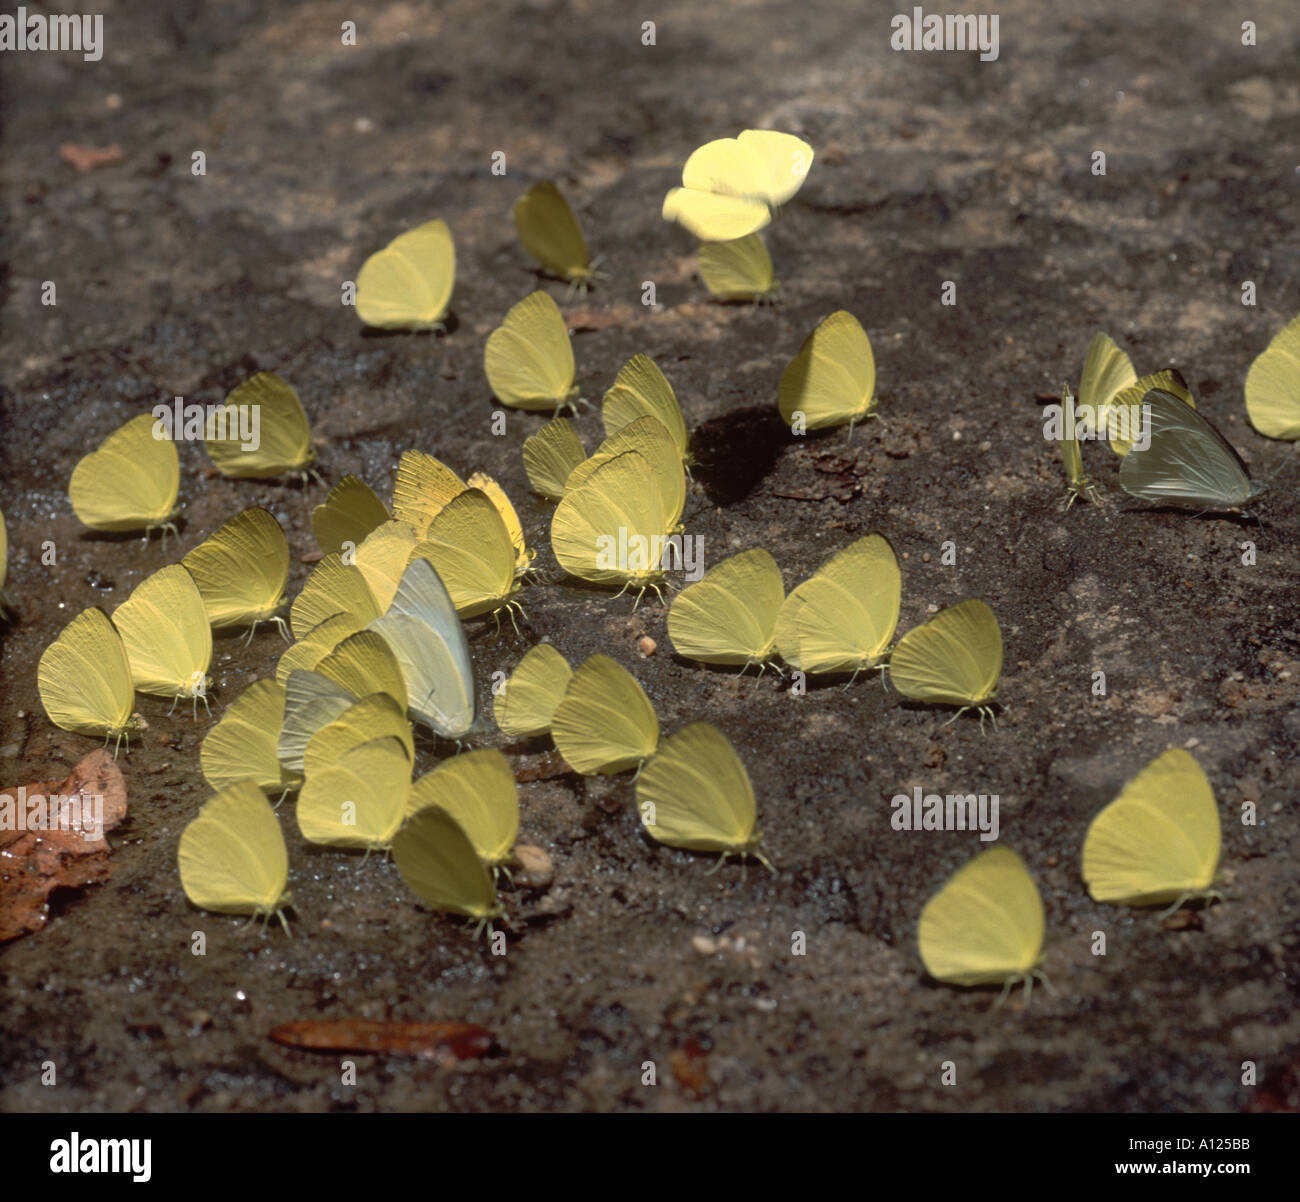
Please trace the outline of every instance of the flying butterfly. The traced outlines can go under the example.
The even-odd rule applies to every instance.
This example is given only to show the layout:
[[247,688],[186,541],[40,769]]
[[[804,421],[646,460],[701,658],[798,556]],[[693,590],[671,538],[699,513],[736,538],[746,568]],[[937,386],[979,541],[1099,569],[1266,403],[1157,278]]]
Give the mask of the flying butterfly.
[[1263,352],[1253,361],[1245,380],[1245,404],[1251,423],[1259,433],[1269,438],[1291,440],[1300,439],[1300,314],[1278,332]]
[[470,751],[445,761],[415,782],[410,791],[407,806],[412,815],[429,806],[436,806],[451,816],[460,826],[484,864],[495,872],[511,861],[519,823],[517,786],[509,762],[501,751],[490,748]]
[[1131,496],[1153,503],[1168,503],[1193,507],[1201,511],[1236,511],[1268,489],[1264,482],[1252,481],[1240,456],[1206,418],[1176,396],[1161,389],[1151,389],[1142,400],[1150,423],[1149,444],[1145,449],[1134,446],[1124,458],[1120,468],[1120,484]]
[[948,725],[970,709],[978,711],[982,729],[985,716],[997,723],[991,707],[997,696],[997,684],[1001,674],[1003,649],[1000,630],[995,615],[985,602],[971,598],[941,611],[926,624],[912,629],[900,639],[889,660],[889,678],[902,695],[914,701],[959,706]]
[[769,224],[773,210],[788,202],[802,186],[815,155],[811,146],[795,136],[776,131],[744,130],[738,137],[714,140],[693,151],[682,169],[682,186],[668,191],[661,210],[664,220],[677,222],[703,241],[730,241],[753,233]]
[[179,482],[179,461],[173,441],[164,433],[164,424],[149,414],[140,414],[109,435],[97,449],[81,459],[74,468],[69,485],[69,497],[79,520],[91,529],[109,532],[145,531],[146,538],[154,529],[176,533],[171,520],[176,511]]
[[63,730],[115,740],[114,756],[132,731],[143,729],[143,719],[133,713],[134,693],[130,665],[121,636],[105,614],[97,608],[88,608],[75,617],[42,652],[37,675],[39,697],[51,721]]
[[1171,911],[1191,899],[1220,897],[1212,888],[1220,855],[1220,821],[1212,787],[1203,769],[1187,751],[1174,747],[1154,759],[1092,820],[1083,843],[1082,876],[1094,901],[1139,906],[1173,903]]
[[[259,372],[233,390],[222,405],[209,412],[205,428],[205,448],[219,471],[226,477],[263,479],[293,474],[307,475],[311,471],[315,456],[308,419],[296,392],[285,380],[273,372]],[[249,412],[256,418],[251,439],[244,436],[250,425],[242,419]]]
[[677,654],[700,662],[745,667],[757,663],[761,671],[776,654],[777,622],[785,597],[781,571],[771,554],[757,547],[721,561],[674,598],[666,621],[669,635]]
[[196,710],[198,699],[207,704],[208,671],[212,655],[212,636],[204,601],[190,573],[180,563],[165,566],[144,579],[113,613],[113,622],[120,634],[130,663],[133,686],[141,692],[175,699],[192,698]]
[[287,540],[276,518],[264,508],[256,507],[247,509],[225,523],[181,560],[192,577],[202,598],[211,628],[218,629],[248,626],[250,639],[258,624],[274,621],[287,641],[289,631],[279,612],[284,603],[289,569],[289,549]]
[[554,712],[562,698],[573,675],[572,669],[561,653],[550,644],[540,643],[529,650],[494,699],[493,706],[495,719],[502,732],[516,738],[529,738],[549,733]]
[[658,721],[649,698],[630,672],[608,656],[597,654],[588,658],[574,673],[551,719],[551,735],[564,760],[577,772],[584,775],[615,774],[638,766],[655,753],[659,735]]
[[455,247],[450,230],[442,220],[432,220],[400,235],[365,261],[357,277],[355,302],[357,315],[367,326],[384,329],[407,330],[442,329],[452,294],[455,277]]
[[524,410],[557,411],[574,402],[579,391],[574,384],[575,364],[569,333],[556,303],[546,292],[538,290],[531,293],[511,308],[500,326],[489,335],[484,352],[484,370],[494,394],[504,405]]
[[918,931],[919,954],[929,975],[939,981],[963,986],[1002,985],[1001,1002],[1015,985],[1024,983],[1027,1004],[1035,978],[1046,981],[1041,968],[1045,920],[1041,897],[1021,857],[1008,848],[994,847],[977,856],[954,873],[922,910]]
[[288,934],[284,911],[292,902],[287,888],[288,858],[284,838],[269,801],[253,780],[244,780],[225,787],[205,802],[197,817],[187,825],[180,838],[178,859],[181,882],[188,899],[199,908],[216,912],[278,918]]
[[723,301],[764,303],[773,301],[779,282],[775,279],[772,260],[762,237],[756,232],[741,238],[723,242],[706,242],[701,245],[698,255],[698,267],[701,278],[709,292]]
[[637,777],[636,800],[643,827],[655,840],[673,847],[742,857],[750,854],[775,871],[761,850],[762,832],[756,829],[756,805],[752,785],[742,762],[728,739],[712,724],[698,720],[667,738]]
[[546,270],[567,281],[572,289],[585,293],[596,274],[580,227],[571,207],[552,180],[545,180],[535,184],[515,202],[513,210],[515,228],[521,242],[530,255]]
[[877,533],[861,538],[831,557],[808,579],[791,592],[782,605],[775,627],[776,647],[787,664],[809,674],[857,673],[872,668],[881,670],[896,628],[901,598],[901,578],[895,554],[887,539]]
[[853,426],[860,421],[876,416],[875,373],[874,357],[868,336],[856,317],[844,310],[838,310],[827,317],[815,328],[783,371],[778,390],[778,408],[783,419],[797,433],[849,424],[851,437]]

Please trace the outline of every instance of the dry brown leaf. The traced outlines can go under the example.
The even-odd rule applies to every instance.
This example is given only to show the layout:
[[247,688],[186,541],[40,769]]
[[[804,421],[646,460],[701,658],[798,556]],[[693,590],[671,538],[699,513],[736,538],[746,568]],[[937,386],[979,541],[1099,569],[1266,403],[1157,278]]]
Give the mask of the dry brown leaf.
[[[111,873],[110,848],[102,833],[115,828],[127,815],[127,795],[123,775],[111,755],[101,748],[84,757],[65,780],[10,788],[0,793],[0,931],[0,942],[41,929],[48,918],[48,897],[60,888],[80,888],[106,880]],[[53,798],[59,798],[58,811],[65,825],[52,829],[28,829],[35,819],[49,825]],[[103,828],[93,819],[82,829],[80,813],[89,798],[93,814],[98,797]],[[38,796],[44,800],[45,817],[41,818]],[[98,837],[85,837],[95,831]]]
[[64,143],[59,146],[59,156],[81,173],[87,173],[97,168],[119,164],[125,160],[125,156],[119,145],[115,143],[107,148],[99,148],[82,144]]

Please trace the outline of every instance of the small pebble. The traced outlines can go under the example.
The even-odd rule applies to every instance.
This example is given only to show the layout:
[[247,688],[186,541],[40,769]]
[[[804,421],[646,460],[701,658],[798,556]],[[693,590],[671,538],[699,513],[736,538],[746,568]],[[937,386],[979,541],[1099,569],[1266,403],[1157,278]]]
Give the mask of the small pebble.
[[715,953],[717,949],[716,943],[709,935],[697,934],[691,938],[691,945],[696,952],[702,955],[710,955]]
[[535,845],[517,844],[514,849],[514,855],[517,867],[512,870],[512,877],[515,883],[530,888],[543,888],[549,885],[554,877],[554,868],[551,856],[541,847]]
[[642,637],[638,640],[638,648],[640,653],[643,658],[647,658],[653,655],[657,648],[657,643],[653,638],[647,635]]

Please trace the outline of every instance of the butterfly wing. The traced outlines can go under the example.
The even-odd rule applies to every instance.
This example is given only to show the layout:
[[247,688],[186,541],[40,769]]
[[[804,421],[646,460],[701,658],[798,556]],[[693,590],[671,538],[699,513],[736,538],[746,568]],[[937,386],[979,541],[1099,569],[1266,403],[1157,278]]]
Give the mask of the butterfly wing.
[[192,576],[202,598],[210,625],[215,629],[243,626],[271,618],[283,604],[289,569],[289,546],[283,531],[272,514],[264,508],[253,507],[232,518],[184,557],[182,563]]
[[345,543],[350,543],[355,550],[369,533],[389,519],[389,514],[385,505],[369,486],[357,476],[349,474],[343,477],[330,491],[325,502],[315,507],[312,516],[313,533],[322,552],[326,554],[342,552]]
[[[205,447],[211,459],[224,476],[235,478],[269,478],[306,470],[315,458],[307,415],[294,389],[274,372],[259,372],[233,390],[223,405],[208,415],[205,430]],[[243,439],[243,431],[253,427],[240,419],[241,409],[257,415],[256,438]]]
[[664,426],[677,448],[680,457],[685,458],[688,452],[689,436],[680,406],[669,382],[655,363],[645,354],[637,354],[624,364],[602,402],[602,418],[607,439],[617,434],[643,417],[654,417]]
[[155,421],[151,414],[140,414],[109,435],[98,449],[78,462],[69,483],[69,497],[79,520],[92,529],[116,532],[137,530],[165,523],[175,511],[179,484],[179,462],[174,443],[167,437],[154,437]]
[[1166,904],[1182,895],[1207,890],[1214,877],[1220,854],[1220,822],[1211,784],[1195,758],[1182,749],[1170,749],[1148,764],[1091,823],[1083,845],[1083,877],[1094,900],[1135,905]]
[[515,574],[516,554],[510,534],[497,508],[483,491],[476,488],[461,493],[436,516],[415,552],[430,561],[445,585],[459,616],[469,618],[501,609],[517,589]]
[[770,293],[775,286],[772,259],[761,237],[756,233],[733,241],[704,243],[701,247],[698,256],[698,266],[701,277],[709,292],[723,300],[752,301]]
[[1153,388],[1144,398],[1150,429],[1150,444],[1144,449],[1135,447],[1125,456],[1120,469],[1120,484],[1130,495],[1152,502],[1180,503],[1205,509],[1235,509],[1246,503],[1263,488],[1253,484],[1240,457],[1215,428],[1195,410],[1168,392]]
[[693,722],[668,738],[637,778],[636,795],[639,814],[646,831],[659,842],[690,850],[732,852],[749,849],[755,842],[756,803],[748,774],[733,747],[717,728],[706,722]]
[[535,184],[515,202],[513,213],[517,233],[526,250],[547,270],[565,279],[586,279],[590,274],[590,257],[578,221],[567,201],[553,182],[548,180]]
[[414,783],[408,802],[408,813],[413,814],[428,806],[436,806],[448,814],[459,824],[481,860],[490,867],[510,860],[518,832],[519,814],[517,787],[509,762],[501,751],[492,748],[469,751],[443,763]]
[[586,459],[586,454],[571,422],[565,418],[558,418],[547,423],[524,441],[523,458],[530,485],[535,492],[553,501],[559,501],[565,493],[567,481],[572,471]]
[[798,353],[783,371],[778,392],[778,404],[781,415],[788,424],[793,424],[797,413],[803,413],[805,429],[814,430],[859,421],[873,409],[875,382],[874,356],[866,332],[852,314],[840,309],[828,317],[809,335]]
[[571,341],[562,316],[553,299],[544,291],[534,291],[511,308],[502,324],[488,337],[483,366],[495,396],[506,405],[527,410],[554,410],[569,401],[573,385],[575,367]]
[[295,638],[301,640],[327,619],[341,613],[353,615],[357,619],[359,628],[378,616],[379,611],[365,578],[356,566],[344,564],[339,554],[331,553],[326,555],[317,563],[291,607],[290,624]]
[[890,659],[890,680],[905,697],[920,701],[963,706],[986,704],[994,699],[1002,665],[1002,639],[996,618],[984,601],[968,600],[940,612],[929,622],[908,632],[899,642]]
[[357,701],[335,719],[320,728],[309,739],[304,754],[304,774],[309,777],[335,762],[354,747],[379,739],[394,738],[403,746],[409,764],[414,762],[414,747],[411,727],[405,716],[405,702],[396,702],[387,693],[374,693]]
[[392,849],[393,859],[408,886],[428,905],[434,909],[480,919],[493,919],[502,913],[491,877],[468,837],[453,817],[436,805],[425,807],[408,819],[394,837]]
[[677,653],[700,662],[733,665],[766,662],[774,654],[776,621],[784,599],[784,587],[779,566],[767,550],[756,548],[725,559],[675,597],[668,615],[668,632]]
[[928,973],[937,980],[960,985],[1000,984],[1019,978],[1040,963],[1045,918],[1039,893],[1020,856],[1007,848],[995,847],[981,854],[960,869],[926,905],[920,919],[918,934],[920,955]]
[[50,720],[61,729],[89,735],[115,734],[126,728],[131,721],[134,696],[128,657],[119,633],[101,610],[89,607],[72,620],[41,655],[37,675],[40,698]]
[[297,800],[296,817],[303,836],[311,842],[332,846],[356,848],[387,848],[405,817],[412,764],[400,739],[384,737],[352,747],[330,764],[307,776]]
[[240,781],[220,791],[206,802],[197,817],[188,824],[181,836],[178,859],[182,885],[191,902],[204,910],[235,914],[270,914],[287,902],[286,890],[288,865],[286,844],[270,803],[253,781]]
[[1300,439],[1300,315],[1288,323],[1271,341],[1268,347],[1251,365],[1245,383],[1245,400],[1248,414],[1254,428],[1266,437],[1291,440]]
[[285,688],[271,680],[259,680],[250,685],[224,712],[219,722],[209,731],[200,748],[200,763],[204,778],[213,789],[221,790],[242,780],[251,779],[265,792],[278,794],[292,785],[293,775],[284,770],[277,756],[277,742],[285,711]]
[[438,325],[446,313],[453,291],[455,275],[455,251],[452,236],[444,221],[433,220],[399,236],[363,263],[356,282],[356,312],[365,325],[377,328],[411,330],[430,329]]
[[551,733],[558,750],[573,769],[583,775],[612,774],[634,767],[653,754],[658,743],[659,727],[652,704],[633,675],[611,658],[599,654],[591,656],[574,674],[552,718]]
[[130,663],[133,686],[143,692],[166,697],[203,695],[212,653],[211,629],[203,599],[187,569],[180,564],[172,564],[158,570],[137,585],[128,599],[114,611],[113,621],[120,634]]
[[550,644],[543,643],[535,646],[528,651],[494,700],[494,715],[501,732],[516,738],[527,738],[549,733],[554,712],[562,698],[572,677],[572,669],[562,655]]
[[467,485],[459,476],[439,460],[421,451],[410,449],[402,454],[396,474],[393,493],[393,511],[396,518],[410,525],[419,533],[423,533],[441,510],[452,500],[466,489]]

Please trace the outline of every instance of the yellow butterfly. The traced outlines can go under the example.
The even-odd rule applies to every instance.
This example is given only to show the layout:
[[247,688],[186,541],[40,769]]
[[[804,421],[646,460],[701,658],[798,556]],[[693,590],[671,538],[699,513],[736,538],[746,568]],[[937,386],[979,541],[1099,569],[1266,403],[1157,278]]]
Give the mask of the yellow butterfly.
[[901,596],[901,577],[893,549],[883,536],[875,534],[859,539],[828,559],[811,578],[792,591],[782,605],[775,627],[776,646],[786,663],[809,674],[853,672],[854,676],[865,669],[882,667],[896,628]]
[[701,662],[728,665],[760,664],[760,672],[775,655],[777,624],[785,595],[781,572],[771,554],[758,547],[721,561],[674,598],[667,619],[668,634],[678,654]]
[[277,740],[285,710],[285,689],[273,680],[259,680],[250,685],[225,711],[220,720],[206,736],[200,748],[200,765],[204,778],[214,789],[218,790],[250,778],[263,792],[283,795],[296,786],[298,777],[281,766],[277,754]]
[[745,130],[736,138],[724,138],[707,143],[692,153],[683,167],[681,188],[673,188],[664,199],[662,218],[679,223],[703,241],[730,241],[753,233],[770,223],[772,210],[786,203],[802,186],[815,155],[811,146],[794,136],[774,131]]
[[504,490],[496,480],[482,472],[474,472],[467,482],[470,489],[478,489],[486,495],[496,509],[509,535],[515,554],[514,576],[522,577],[528,573],[537,554],[536,549],[528,548],[522,526],[516,511]]
[[392,848],[393,859],[407,885],[430,907],[478,920],[478,931],[503,913],[492,878],[467,834],[453,817],[436,804],[423,808],[409,818],[394,837]]
[[1289,440],[1300,439],[1300,314],[1279,331],[1270,342],[1268,347],[1253,361],[1245,381],[1245,402],[1250,421],[1257,431],[1266,437]]
[[224,476],[236,478],[271,478],[295,473],[305,475],[311,470],[315,456],[308,419],[296,393],[290,385],[275,373],[259,372],[233,390],[223,404],[208,414],[205,430],[205,446],[210,458]]
[[[415,529],[404,521],[390,520],[375,528],[355,550],[353,556],[356,567],[365,581],[378,612],[382,613],[391,602],[404,572],[417,548],[419,537]],[[346,565],[347,555],[345,550],[344,561]]]
[[144,720],[133,712],[134,693],[130,665],[121,636],[101,610],[90,607],[74,618],[42,653],[38,668],[38,691],[47,715],[56,726],[77,733],[115,739],[114,756],[124,738],[129,742],[130,732],[144,728]]
[[698,256],[698,265],[701,278],[710,293],[723,301],[772,302],[779,283],[775,278],[772,260],[765,244],[757,232],[741,238],[723,242],[706,242],[701,245]]
[[290,624],[294,637],[300,640],[321,623],[339,613],[347,613],[357,618],[359,628],[378,616],[380,612],[365,578],[356,566],[345,564],[339,554],[326,555],[317,563],[291,607]]
[[778,405],[781,416],[796,433],[848,424],[851,432],[857,422],[876,416],[875,369],[873,353],[867,334],[856,318],[845,310],[838,310],[822,321],[804,342],[800,350],[783,371],[778,390]]
[[561,654],[550,644],[540,643],[528,651],[494,700],[494,714],[501,732],[516,738],[527,738],[549,733],[553,715],[573,675],[571,667]]
[[774,868],[760,850],[763,836],[756,828],[756,806],[753,790],[745,767],[727,738],[709,722],[693,722],[667,738],[637,778],[636,797],[639,815],[646,831],[659,842],[689,850],[722,852],[724,861],[728,855],[753,855],[774,872]]
[[69,483],[69,497],[79,520],[92,529],[113,532],[144,530],[146,538],[155,528],[176,533],[171,521],[176,509],[179,480],[179,460],[173,443],[164,430],[164,424],[149,414],[138,415],[107,437],[97,450],[78,461]]
[[654,709],[644,691],[630,672],[608,656],[597,654],[588,658],[574,673],[552,717],[551,732],[556,746],[567,763],[582,775],[614,774],[640,765],[653,754],[658,744],[659,727]]
[[1109,429],[1111,407],[1118,394],[1136,382],[1137,376],[1129,357],[1105,332],[1097,331],[1091,341],[1082,374],[1077,408],[1080,415],[1092,420],[1094,429],[1101,431]]
[[353,613],[337,613],[307,631],[302,638],[284,651],[277,664],[276,683],[285,685],[290,672],[297,670],[311,670],[344,639],[364,628],[365,624]]
[[1166,369],[1143,377],[1135,383],[1120,390],[1106,407],[1106,430],[1111,449],[1124,458],[1140,436],[1148,419],[1142,408],[1146,397],[1153,388],[1169,392],[1191,408],[1197,407],[1183,376],[1175,369]]
[[586,453],[571,422],[566,418],[557,418],[548,422],[524,441],[523,458],[530,485],[539,495],[558,502],[564,495],[568,479],[573,470],[586,459]]
[[408,762],[414,763],[414,747],[412,729],[405,715],[405,704],[397,702],[389,695],[381,692],[372,694],[354,702],[337,717],[320,727],[308,740],[303,755],[304,775],[309,777],[334,763],[352,748],[377,740],[395,738],[404,748]]
[[435,806],[448,814],[459,824],[484,864],[494,871],[505,866],[512,857],[519,824],[517,786],[509,762],[500,750],[480,749],[467,752],[445,761],[413,784],[407,801],[408,813],[415,814],[426,807]]
[[297,801],[297,822],[304,837],[314,843],[347,848],[387,849],[405,818],[412,764],[400,739],[385,736],[353,747],[316,772],[308,772]]
[[513,609],[522,609],[514,596],[520,586],[515,574],[516,555],[511,536],[496,507],[486,493],[476,488],[467,490],[448,503],[429,526],[414,553],[430,561],[444,583],[459,616],[464,619],[505,610],[513,615]]
[[971,599],[941,611],[929,622],[908,632],[895,647],[889,662],[889,678],[904,697],[928,703],[960,706],[947,725],[971,708],[980,714],[981,731],[985,715],[996,723],[992,708],[1002,667],[1002,640],[996,617],[983,601]]
[[1220,855],[1220,822],[1213,791],[1205,772],[1188,752],[1174,747],[1152,760],[1091,823],[1084,840],[1082,874],[1092,896],[1096,901],[1141,906],[1173,902],[1172,911],[1191,899],[1220,897],[1212,888]]
[[1091,504],[1098,504],[1099,498],[1096,487],[1084,470],[1080,444],[1077,437],[1074,401],[1068,382],[1062,389],[1062,460],[1067,480],[1067,491],[1061,503],[1061,508],[1067,511],[1079,497],[1085,497]]
[[190,551],[181,561],[197,585],[212,629],[248,626],[250,639],[258,624],[275,621],[287,642],[289,635],[285,622],[278,612],[284,604],[289,568],[288,541],[274,516],[264,508],[256,507],[243,511],[217,529],[209,538]]
[[637,451],[627,451],[600,464],[580,486],[569,488],[552,517],[551,544],[561,568],[575,577],[606,587],[638,588],[637,603],[647,588],[657,589],[664,576],[666,539],[676,525],[680,509],[647,458]]
[[484,354],[485,373],[496,397],[506,406],[528,410],[557,410],[573,402],[579,393],[574,383],[575,366],[570,336],[558,306],[546,292],[534,291],[509,310],[502,324],[489,335]]
[[535,184],[515,202],[513,213],[516,231],[526,250],[546,270],[569,282],[570,287],[585,293],[595,274],[581,229],[571,207],[552,181],[546,180]]
[[409,449],[402,454],[397,469],[393,493],[393,513],[395,518],[409,524],[421,535],[449,502],[466,490],[467,485],[455,472],[433,456],[415,449]]
[[1003,985],[1000,1003],[1015,985],[1024,982],[1027,1004],[1034,979],[1047,980],[1041,971],[1044,915],[1040,894],[1022,859],[1012,850],[996,846],[980,854],[957,871],[927,903],[921,914],[918,933],[920,956],[929,975],[942,982],[964,986]]
[[680,406],[670,384],[655,363],[646,355],[638,354],[624,364],[602,402],[602,417],[607,440],[622,432],[642,418],[651,417],[659,421],[673,440],[683,464],[693,461],[689,449],[689,435]]
[[113,622],[120,634],[130,663],[133,686],[142,692],[175,699],[185,697],[206,702],[212,649],[211,629],[202,597],[188,571],[178,563],[161,568],[143,580],[113,613]]
[[631,422],[607,437],[594,454],[575,468],[568,478],[566,492],[578,490],[597,469],[620,455],[630,451],[642,455],[655,473],[659,491],[667,503],[669,529],[675,529],[680,521],[686,498],[686,479],[679,445],[667,428],[655,416],[647,415]]
[[182,885],[189,900],[200,908],[216,912],[278,918],[288,934],[284,911],[292,902],[287,887],[288,857],[283,835],[270,804],[252,779],[229,785],[210,798],[181,834],[178,859]]
[[363,264],[356,281],[356,312],[364,324],[376,328],[410,330],[441,329],[453,291],[455,275],[455,250],[451,232],[442,220],[432,220],[397,237]]
[[311,671],[343,688],[355,698],[360,699],[376,693],[384,693],[400,706],[406,705],[407,690],[402,671],[392,650],[380,634],[372,630],[363,630],[347,637],[317,663]]
[[390,518],[387,507],[367,484],[355,475],[346,475],[330,490],[325,502],[315,507],[312,516],[313,533],[320,548],[325,554],[342,552],[345,542],[356,548],[370,532]]

